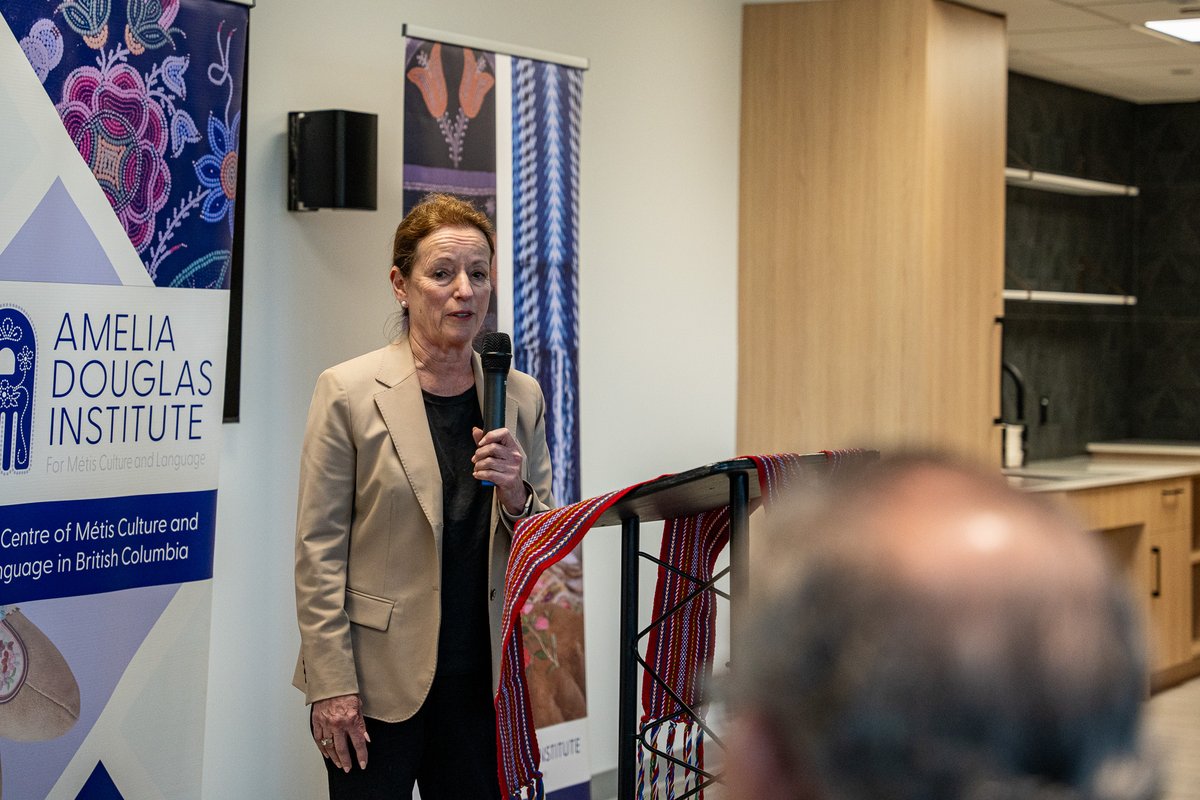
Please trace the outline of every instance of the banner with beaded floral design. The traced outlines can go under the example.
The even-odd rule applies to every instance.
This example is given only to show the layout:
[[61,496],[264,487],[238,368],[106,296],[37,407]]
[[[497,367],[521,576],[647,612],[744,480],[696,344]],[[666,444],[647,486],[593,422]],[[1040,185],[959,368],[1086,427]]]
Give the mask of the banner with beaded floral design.
[[248,4],[221,0],[0,0],[0,416],[0,796],[34,798],[195,798],[200,796],[217,480],[237,184]]
[[[510,54],[514,48],[482,42],[455,44],[433,31],[405,38],[404,159],[404,197],[406,210],[430,192],[448,192],[472,201],[496,226],[497,277],[484,329],[512,332],[515,367],[536,377],[547,399],[546,424],[556,500],[569,503],[579,499],[578,353],[579,181],[583,69],[578,65]],[[523,607],[522,625],[534,720],[539,727],[548,796],[554,800],[587,798],[589,776],[583,634],[582,554],[577,550],[555,564],[542,578]]]

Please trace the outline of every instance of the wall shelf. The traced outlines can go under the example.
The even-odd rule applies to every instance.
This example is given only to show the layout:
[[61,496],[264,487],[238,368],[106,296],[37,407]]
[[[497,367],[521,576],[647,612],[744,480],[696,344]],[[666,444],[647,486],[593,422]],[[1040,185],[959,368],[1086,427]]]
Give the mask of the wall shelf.
[[1004,300],[1066,304],[1105,305],[1130,306],[1137,305],[1137,296],[1127,295],[1084,293],[1017,289],[1003,289],[1002,296]]
[[1005,167],[1006,184],[1020,187],[1066,194],[1092,196],[1122,196],[1133,197],[1139,194],[1139,187],[1092,180],[1021,168]]

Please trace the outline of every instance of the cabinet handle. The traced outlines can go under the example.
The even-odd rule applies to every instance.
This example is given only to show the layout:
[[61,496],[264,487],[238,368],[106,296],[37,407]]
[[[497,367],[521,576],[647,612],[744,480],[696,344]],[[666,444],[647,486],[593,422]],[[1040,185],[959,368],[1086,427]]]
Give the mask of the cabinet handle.
[[1154,560],[1154,587],[1151,594],[1152,597],[1156,598],[1161,596],[1161,588],[1162,578],[1161,574],[1162,560],[1161,548],[1154,545],[1151,549],[1151,553]]
[[1178,496],[1183,495],[1185,491],[1185,488],[1173,488],[1169,489],[1163,489],[1161,493],[1163,497]]

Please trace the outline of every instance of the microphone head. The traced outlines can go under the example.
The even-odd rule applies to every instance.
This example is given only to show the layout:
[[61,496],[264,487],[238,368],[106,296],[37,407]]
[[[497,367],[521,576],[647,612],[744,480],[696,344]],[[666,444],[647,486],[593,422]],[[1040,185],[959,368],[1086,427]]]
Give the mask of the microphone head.
[[477,341],[483,369],[492,372],[497,371],[507,373],[511,366],[512,354],[512,346],[510,337],[504,332],[489,332],[482,335]]

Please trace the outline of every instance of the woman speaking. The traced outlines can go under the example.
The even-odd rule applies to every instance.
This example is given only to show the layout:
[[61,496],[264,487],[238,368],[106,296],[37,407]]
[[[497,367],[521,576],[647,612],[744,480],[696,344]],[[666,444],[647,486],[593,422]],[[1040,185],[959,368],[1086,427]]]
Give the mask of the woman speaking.
[[498,662],[503,578],[515,519],[548,509],[553,504],[542,391],[532,376],[510,372],[504,427],[484,433],[481,410],[482,367],[471,347],[487,311],[494,273],[493,229],[487,218],[467,203],[446,195],[433,195],[411,210],[395,232],[390,282],[401,309],[400,333],[391,344],[326,370],[316,382],[302,450],[297,522],[295,583],[301,646],[294,682],[311,704],[312,737],[325,758],[331,798],[409,798],[415,782],[425,800],[498,797],[492,693]]

